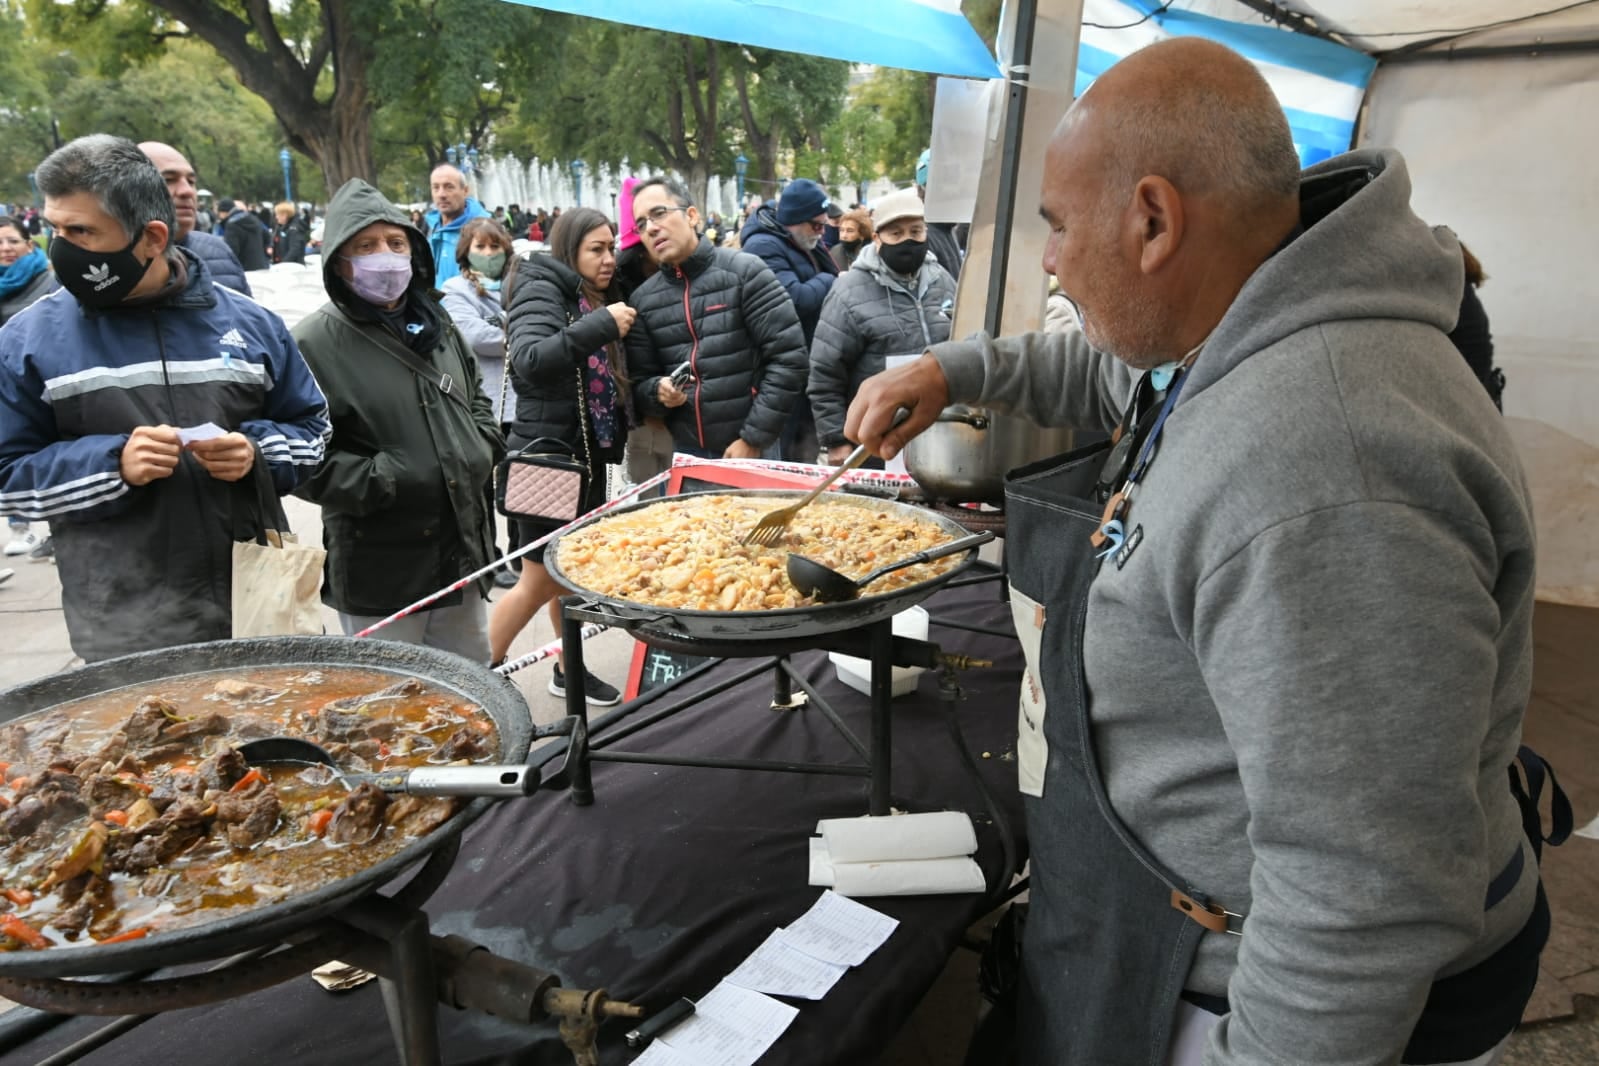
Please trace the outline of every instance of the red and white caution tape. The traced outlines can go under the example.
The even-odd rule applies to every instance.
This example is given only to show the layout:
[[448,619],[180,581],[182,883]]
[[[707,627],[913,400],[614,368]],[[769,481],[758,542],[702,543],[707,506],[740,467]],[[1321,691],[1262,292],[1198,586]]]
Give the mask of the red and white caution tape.
[[554,531],[497,559],[480,569],[392,614],[355,634],[357,638],[369,636],[381,629],[424,608],[490,574],[517,558],[521,557],[594,516],[611,510],[667,480],[670,472],[664,472],[626,490],[616,497]]
[[[527,667],[561,652],[563,644],[562,638],[558,637],[544,645],[515,659],[494,668],[495,672],[505,676]],[[580,631],[580,639],[585,640],[604,631],[610,627],[597,623],[590,623],[583,626]]]

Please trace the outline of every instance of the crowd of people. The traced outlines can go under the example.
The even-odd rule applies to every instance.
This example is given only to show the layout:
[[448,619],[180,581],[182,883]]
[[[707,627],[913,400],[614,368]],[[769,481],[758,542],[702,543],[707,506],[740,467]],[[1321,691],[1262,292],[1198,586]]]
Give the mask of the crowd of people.
[[[291,492],[320,505],[327,558],[322,594],[346,634],[361,631],[497,558],[490,474],[510,449],[563,450],[590,473],[586,509],[602,502],[610,463],[641,480],[682,454],[838,462],[855,441],[888,458],[956,401],[1115,436],[1026,470],[1007,485],[1010,602],[1024,656],[1015,759],[1026,808],[1032,883],[1013,1014],[1012,1051],[1020,1062],[1383,1062],[1492,1066],[1531,993],[1550,917],[1537,872],[1538,806],[1506,786],[1518,742],[1531,682],[1535,526],[1514,444],[1458,352],[1490,343],[1474,256],[1413,213],[1406,162],[1392,149],[1360,149],[1302,172],[1283,111],[1255,66],[1218,44],[1179,37],[1117,63],[1071,106],[1048,146],[1040,198],[1061,329],[952,340],[957,234],[925,218],[926,155],[914,186],[847,209],[803,177],[726,227],[668,176],[627,180],[617,212],[486,210],[453,165],[431,173],[432,210],[412,215],[357,178],[336,191],[326,211],[321,267],[327,302],[291,330],[240,288],[296,212],[267,219],[220,200],[221,237],[206,230],[190,165],[171,147],[96,134],[66,143],[35,170],[52,238],[41,250],[25,217],[0,222],[0,515],[51,524],[72,648],[87,661],[230,634],[230,544],[284,523],[278,500]],[[393,622],[382,634],[494,663],[558,591],[536,550],[491,610],[486,578]],[[602,678],[568,676],[558,658],[548,685],[604,706],[619,696]],[[516,520],[511,545],[539,540],[555,523]],[[514,255],[523,232],[543,247]]]
[[[611,463],[637,483],[667,468],[673,455],[836,462],[843,456],[842,414],[861,379],[948,336],[958,251],[946,268],[931,252],[919,188],[842,209],[816,180],[793,180],[775,200],[752,204],[735,226],[701,211],[683,185],[664,177],[626,179],[616,220],[595,209],[486,208],[452,164],[430,173],[431,209],[408,212],[360,180],[338,189],[322,218],[321,263],[327,303],[292,330],[249,300],[249,272],[304,259],[310,218],[291,203],[252,206],[224,197],[206,211],[192,164],[171,145],[98,136],[73,141],[41,164],[45,248],[24,214],[0,218],[0,509],[13,525],[7,553],[58,558],[73,647],[86,661],[191,639],[226,636],[228,539],[282,515],[248,514],[247,493],[173,488],[263,478],[320,505],[327,556],[323,598],[351,634],[499,557],[490,505],[492,466],[511,449],[561,447],[590,470],[588,510],[606,498]],[[556,589],[536,548],[487,579],[385,628],[385,636],[441,647],[494,662],[542,608],[557,613]],[[204,516],[187,535],[207,550],[175,556],[152,543],[198,501]],[[206,602],[176,628],[122,626],[128,602],[160,619],[194,596]],[[210,422],[229,430],[226,466],[210,462],[222,445],[179,437],[182,430]],[[552,531],[549,523],[509,520],[507,555]],[[147,549],[108,580],[96,551]],[[615,686],[591,675],[579,680],[593,704],[617,702]],[[177,573],[127,598],[159,558]],[[568,683],[558,658],[549,685],[559,695]],[[125,329],[149,336],[149,344],[112,342]],[[536,243],[519,258],[519,235]]]

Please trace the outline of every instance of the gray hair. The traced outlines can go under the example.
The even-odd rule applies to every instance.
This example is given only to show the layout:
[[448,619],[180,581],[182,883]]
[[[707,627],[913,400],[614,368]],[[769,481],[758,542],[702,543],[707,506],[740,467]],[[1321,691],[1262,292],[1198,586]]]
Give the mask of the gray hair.
[[633,194],[635,201],[640,193],[651,187],[661,187],[674,201],[679,208],[685,209],[696,206],[692,197],[687,188],[680,183],[668,177],[656,175],[646,179],[634,187]]
[[176,239],[175,207],[163,177],[147,156],[131,140],[106,134],[91,134],[73,140],[47,156],[36,168],[35,179],[41,194],[54,199],[85,192],[95,196],[102,210],[120,225],[130,242],[152,221],[161,221],[168,227],[168,253]]

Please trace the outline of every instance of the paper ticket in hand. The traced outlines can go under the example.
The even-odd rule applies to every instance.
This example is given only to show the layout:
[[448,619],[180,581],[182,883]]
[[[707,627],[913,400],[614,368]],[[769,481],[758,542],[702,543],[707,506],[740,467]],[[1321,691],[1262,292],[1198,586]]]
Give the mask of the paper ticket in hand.
[[194,427],[180,428],[178,432],[181,444],[186,445],[196,442],[214,439],[225,435],[228,432],[210,421]]

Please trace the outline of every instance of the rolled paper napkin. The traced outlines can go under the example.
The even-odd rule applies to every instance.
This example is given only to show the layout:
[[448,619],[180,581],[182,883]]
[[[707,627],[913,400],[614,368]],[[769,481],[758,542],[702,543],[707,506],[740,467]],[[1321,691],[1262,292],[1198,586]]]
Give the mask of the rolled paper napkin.
[[833,863],[829,861],[824,840],[812,837],[809,884],[832,888],[841,895],[855,897],[967,893],[982,893],[986,886],[981,868],[969,857],[893,861],[874,863]]
[[972,822],[964,812],[938,812],[922,814],[823,820],[818,825],[819,837],[811,838],[809,884],[833,887],[839,894],[851,897],[982,892],[986,887],[982,871],[971,857],[977,846]]
[[950,858],[971,855],[977,850],[975,831],[968,815],[960,810],[902,815],[821,820],[817,830],[825,841],[828,854],[833,864]]

